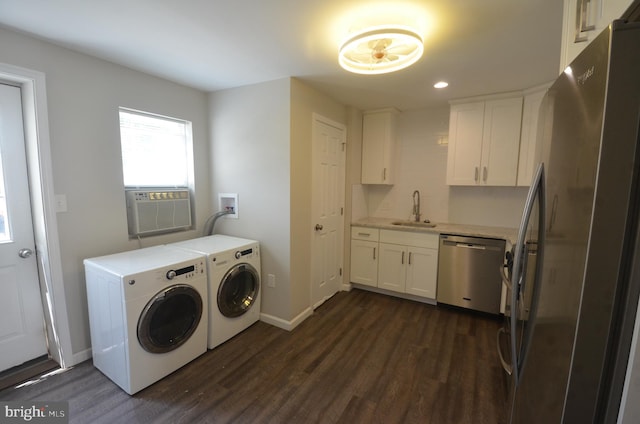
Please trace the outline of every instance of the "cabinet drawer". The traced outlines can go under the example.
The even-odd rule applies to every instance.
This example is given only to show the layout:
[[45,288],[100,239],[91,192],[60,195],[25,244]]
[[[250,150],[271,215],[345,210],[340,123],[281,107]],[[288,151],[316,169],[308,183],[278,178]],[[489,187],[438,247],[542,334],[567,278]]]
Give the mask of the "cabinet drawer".
[[379,234],[380,230],[376,228],[362,227],[351,227],[351,238],[360,240],[379,241]]
[[380,230],[380,234],[379,238],[380,242],[384,243],[399,244],[409,246],[438,249],[439,245],[439,235],[435,233],[426,233],[402,231],[384,230]]

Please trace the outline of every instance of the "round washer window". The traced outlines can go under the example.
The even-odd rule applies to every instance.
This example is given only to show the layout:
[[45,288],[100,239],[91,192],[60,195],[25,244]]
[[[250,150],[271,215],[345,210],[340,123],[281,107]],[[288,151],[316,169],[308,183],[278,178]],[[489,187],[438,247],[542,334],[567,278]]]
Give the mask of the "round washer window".
[[255,268],[247,263],[242,263],[236,265],[227,272],[223,278],[218,289],[217,300],[219,310],[223,316],[231,318],[240,316],[248,311],[254,303],[259,293],[259,276]]
[[146,351],[153,353],[164,353],[174,350],[186,342],[197,328],[202,316],[203,303],[200,294],[192,287],[188,285],[176,285],[167,288],[158,293],[148,302],[139,318],[137,332],[139,342]]

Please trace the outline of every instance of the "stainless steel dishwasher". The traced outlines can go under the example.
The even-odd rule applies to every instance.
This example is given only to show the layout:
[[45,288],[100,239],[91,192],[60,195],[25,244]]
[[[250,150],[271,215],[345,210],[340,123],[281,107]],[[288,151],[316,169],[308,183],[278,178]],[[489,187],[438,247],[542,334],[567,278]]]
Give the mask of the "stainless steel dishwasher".
[[441,234],[440,239],[438,270],[437,302],[462,307],[498,315],[500,308],[502,282],[499,269],[503,266],[505,253],[505,240],[469,237]]

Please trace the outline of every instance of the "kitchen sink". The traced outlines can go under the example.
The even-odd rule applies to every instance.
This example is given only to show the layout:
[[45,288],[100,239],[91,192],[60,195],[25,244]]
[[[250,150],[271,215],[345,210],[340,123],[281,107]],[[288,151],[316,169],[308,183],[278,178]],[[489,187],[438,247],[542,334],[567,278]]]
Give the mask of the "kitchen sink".
[[391,223],[392,225],[403,226],[422,228],[432,228],[436,226],[436,224],[427,221],[423,222],[409,221],[395,221]]

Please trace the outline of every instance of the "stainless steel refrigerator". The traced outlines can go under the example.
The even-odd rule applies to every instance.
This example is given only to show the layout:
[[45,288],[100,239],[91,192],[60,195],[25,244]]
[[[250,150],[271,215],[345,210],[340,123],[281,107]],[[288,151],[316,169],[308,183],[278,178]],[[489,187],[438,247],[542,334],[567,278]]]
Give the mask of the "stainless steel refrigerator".
[[542,145],[541,162],[527,199],[510,274],[503,277],[509,290],[510,310],[505,328],[498,334],[503,367],[510,373],[510,390],[506,421],[514,424],[591,423],[615,423],[621,398],[640,291],[640,136],[640,24],[615,21],[588,46],[550,88],[540,110]]

